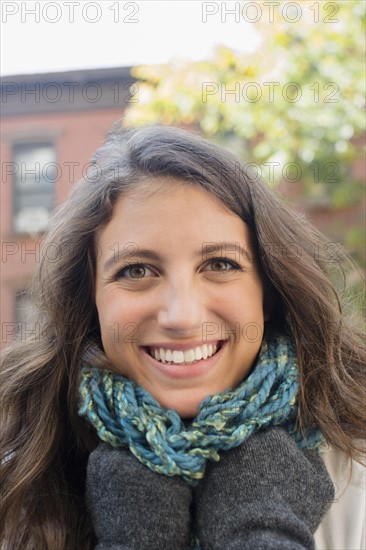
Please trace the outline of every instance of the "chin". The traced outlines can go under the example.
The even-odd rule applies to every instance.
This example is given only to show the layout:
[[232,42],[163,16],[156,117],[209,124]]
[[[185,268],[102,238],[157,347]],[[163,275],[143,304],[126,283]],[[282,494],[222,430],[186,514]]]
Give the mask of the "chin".
[[166,398],[164,399],[160,398],[157,399],[162,407],[166,409],[171,409],[177,412],[182,419],[190,418],[194,418],[198,414],[199,407],[201,400],[197,400],[187,399],[188,400],[180,399],[172,399]]
[[191,419],[193,420],[197,415],[199,410],[199,406],[200,402],[190,406],[184,407],[174,407],[174,409],[179,415],[182,419]]
[[208,396],[218,392],[214,391],[216,390],[203,392],[195,392],[189,389],[188,395],[173,395],[156,397],[162,407],[175,410],[182,419],[194,419],[198,414],[201,402]]

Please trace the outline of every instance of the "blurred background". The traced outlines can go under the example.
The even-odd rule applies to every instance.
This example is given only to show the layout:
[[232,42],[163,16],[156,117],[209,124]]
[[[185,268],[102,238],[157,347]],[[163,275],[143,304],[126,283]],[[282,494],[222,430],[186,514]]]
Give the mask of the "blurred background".
[[126,126],[159,123],[188,128],[236,152],[291,204],[331,239],[329,258],[343,245],[361,268],[348,266],[346,285],[348,298],[353,298],[349,313],[362,323],[364,304],[362,294],[365,263],[365,65],[365,26],[366,4],[365,0],[323,1],[270,1],[214,2],[188,1],[82,2],[2,2],[1,7],[1,234],[2,238],[1,293],[2,346],[9,344],[16,333],[37,331],[26,322],[30,305],[27,292],[34,269],[40,259],[40,243],[53,209],[63,201],[76,181],[85,174],[93,153],[115,120]]

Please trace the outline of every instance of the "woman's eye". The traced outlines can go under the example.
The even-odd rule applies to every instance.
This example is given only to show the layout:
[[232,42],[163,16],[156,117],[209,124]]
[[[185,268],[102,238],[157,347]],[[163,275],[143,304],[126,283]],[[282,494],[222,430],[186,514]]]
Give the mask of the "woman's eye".
[[239,265],[232,261],[222,258],[218,258],[216,259],[212,259],[207,265],[208,270],[210,271],[221,272],[235,270],[239,270],[241,269]]
[[137,279],[139,280],[144,278],[153,274],[152,270],[143,264],[135,264],[124,268],[119,271],[116,275],[116,279]]

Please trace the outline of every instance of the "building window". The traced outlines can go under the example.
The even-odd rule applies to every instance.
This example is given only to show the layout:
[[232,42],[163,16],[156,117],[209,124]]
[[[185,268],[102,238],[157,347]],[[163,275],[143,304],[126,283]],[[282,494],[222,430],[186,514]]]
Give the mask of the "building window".
[[45,231],[48,224],[50,214],[54,206],[54,189],[57,173],[56,154],[53,144],[47,143],[15,144],[13,148],[14,175],[13,214],[14,231],[18,233],[35,234]]

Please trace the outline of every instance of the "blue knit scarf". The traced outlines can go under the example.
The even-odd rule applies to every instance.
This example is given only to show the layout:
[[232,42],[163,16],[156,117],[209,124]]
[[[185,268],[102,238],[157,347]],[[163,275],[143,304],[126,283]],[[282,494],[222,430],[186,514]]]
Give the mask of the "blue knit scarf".
[[[115,447],[128,447],[139,460],[153,471],[168,475],[179,475],[191,485],[195,485],[203,477],[207,460],[220,461],[219,452],[236,447],[254,432],[269,426],[284,426],[300,447],[318,450],[323,441],[321,433],[315,428],[309,428],[305,436],[297,427],[297,409],[298,373],[294,343],[282,335],[269,341],[263,340],[256,364],[249,375],[238,387],[207,397],[201,402],[197,416],[189,424],[184,423],[176,411],[162,408],[149,392],[124,376],[86,365],[81,369],[79,414],[85,417],[94,426],[100,439]],[[202,550],[197,536],[191,532],[191,550]]]
[[269,341],[263,340],[256,365],[248,376],[238,387],[207,397],[201,402],[197,416],[189,424],[184,423],[176,411],[162,408],[152,395],[142,387],[125,377],[108,371],[85,365],[81,370],[79,414],[87,418],[96,430],[100,439],[115,447],[128,447],[138,460],[156,472],[168,475],[179,475],[193,486],[203,477],[207,460],[220,461],[219,452],[238,446],[252,433],[268,426],[284,426],[301,447],[318,449],[323,440],[317,429],[309,429],[305,438],[296,425],[297,413],[298,374],[295,347],[292,341],[281,335]]

